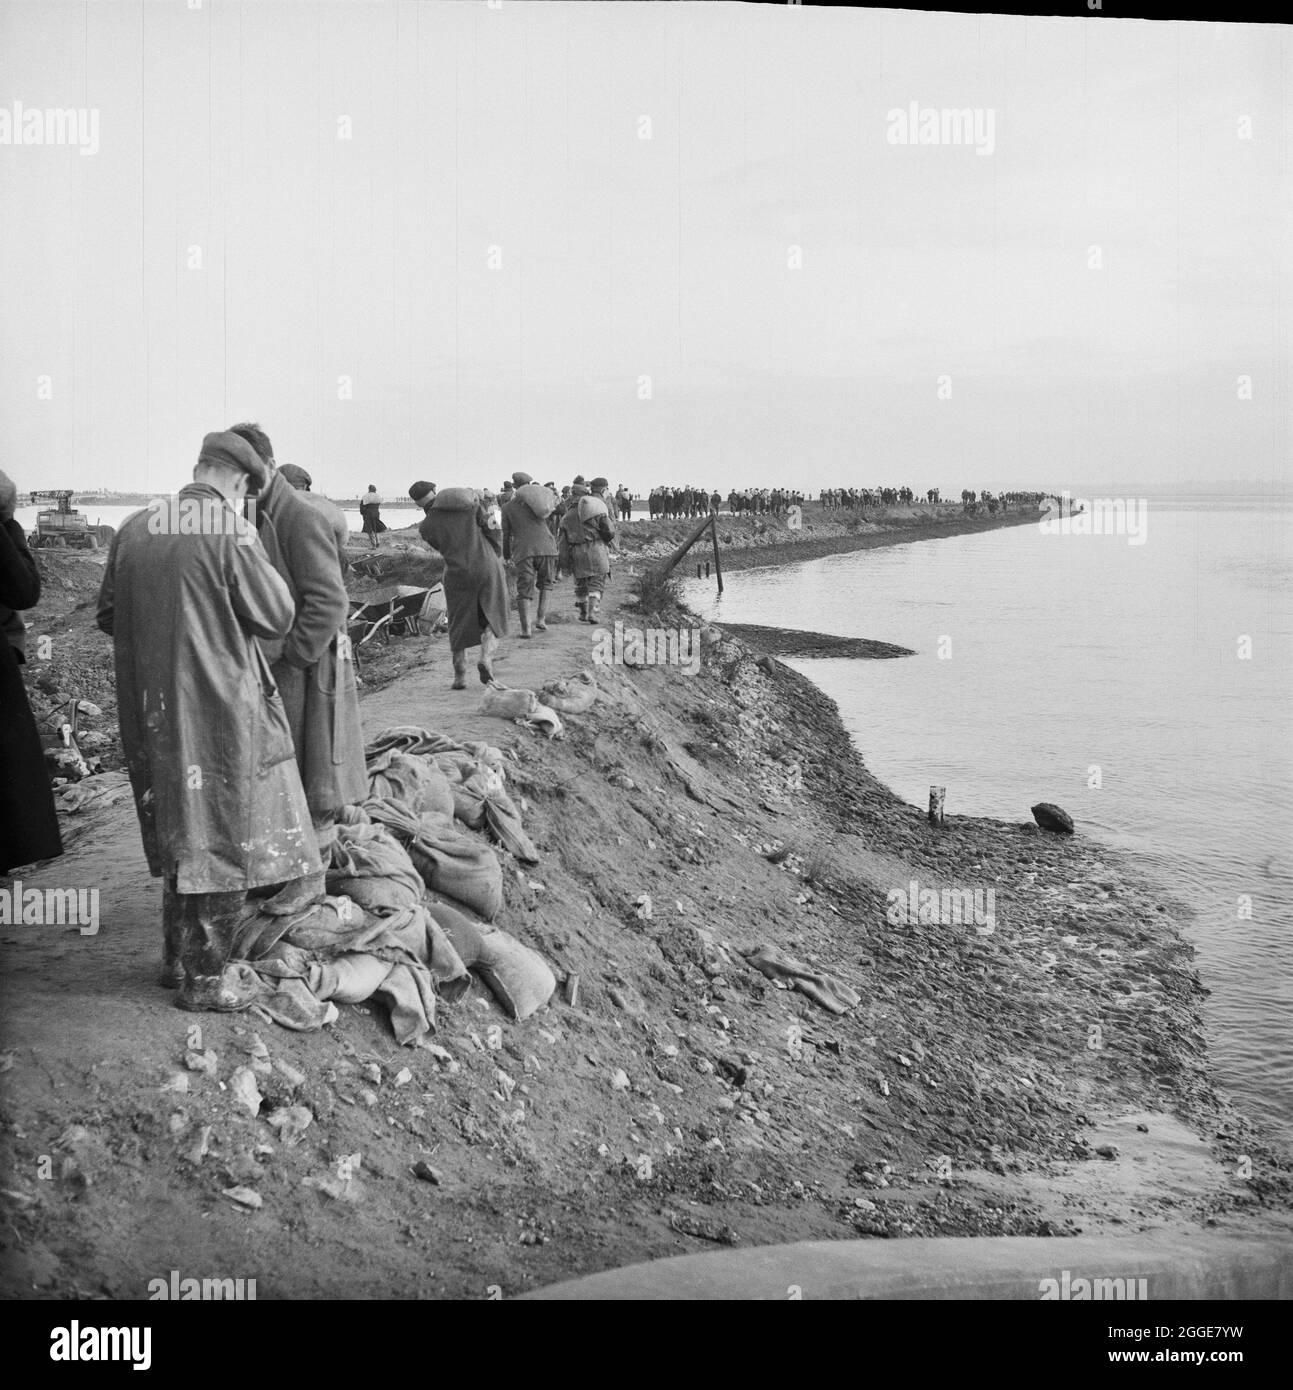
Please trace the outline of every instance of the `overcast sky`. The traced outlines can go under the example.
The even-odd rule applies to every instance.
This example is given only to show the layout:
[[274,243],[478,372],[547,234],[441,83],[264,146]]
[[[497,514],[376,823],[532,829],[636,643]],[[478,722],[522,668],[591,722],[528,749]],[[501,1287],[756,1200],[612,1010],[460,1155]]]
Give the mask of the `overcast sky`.
[[[580,471],[646,490],[654,483],[840,485],[1042,488],[1117,478],[1149,490],[1187,480],[1284,479],[1290,442],[1291,42],[1287,28],[947,15],[742,4],[389,3],[169,0],[56,4],[6,0],[0,7],[0,109],[52,108],[97,110],[97,149],[0,142],[0,463],[20,485],[170,489],[187,480],[203,433],[251,417],[330,494],[402,493],[413,478],[495,487],[515,467],[561,483]],[[973,110],[992,143],[902,144],[890,111]]]

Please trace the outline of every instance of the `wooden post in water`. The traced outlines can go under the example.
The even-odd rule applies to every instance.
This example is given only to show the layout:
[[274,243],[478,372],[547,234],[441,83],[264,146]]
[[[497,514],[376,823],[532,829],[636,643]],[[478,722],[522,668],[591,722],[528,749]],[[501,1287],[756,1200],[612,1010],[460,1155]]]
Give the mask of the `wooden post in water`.
[[929,793],[928,820],[931,825],[942,825],[944,821],[944,808],[946,788],[941,786],[930,786]]
[[723,583],[719,539],[717,535],[717,514],[712,512],[710,518],[714,557],[714,562],[718,593],[722,595],[724,587]]

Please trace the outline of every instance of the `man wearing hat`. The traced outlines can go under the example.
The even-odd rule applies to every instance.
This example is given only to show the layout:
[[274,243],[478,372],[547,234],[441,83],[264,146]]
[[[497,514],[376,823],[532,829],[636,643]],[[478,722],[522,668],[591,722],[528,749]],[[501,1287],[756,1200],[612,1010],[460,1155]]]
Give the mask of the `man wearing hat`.
[[547,522],[556,506],[556,497],[549,488],[535,484],[528,473],[517,472],[512,475],[516,495],[502,508],[502,540],[504,561],[514,561],[517,592],[517,606],[521,638],[531,638],[530,609],[537,591],[537,609],[534,619],[534,631],[547,631],[546,616],[549,593],[554,581],[557,544]]
[[292,477],[310,484],[309,474],[294,465],[276,466],[271,441],[257,423],[241,423],[230,428],[253,447],[266,467],[266,479],[257,497],[255,519],[258,533],[272,564],[291,590],[296,608],[295,622],[283,641],[261,643],[288,715],[298,766],[320,846],[335,838],[334,820],[342,807],[365,800],[368,786],[356,675],[346,625],[350,604],[344,581],[344,548],[350,533],[343,514],[331,501],[294,487]]
[[201,518],[199,527],[168,525],[162,511],[149,507],[127,518],[112,540],[98,602],[97,625],[113,637],[120,732],[150,872],[163,880],[163,978],[182,977],[178,1006],[192,1010],[236,1011],[252,1005],[261,989],[249,967],[230,966],[228,957],[248,891],[316,875],[322,871],[285,709],[258,643],[286,637],[297,617],[293,596],[238,507],[266,483],[268,469],[254,448],[233,431],[206,435],[191,484],[182,489],[169,515]]
[[605,478],[595,478],[591,490],[580,480],[571,486],[571,504],[560,523],[558,566],[572,574],[575,580],[575,599],[581,621],[596,623],[600,601],[610,569],[608,546],[616,536],[604,498],[608,482]]

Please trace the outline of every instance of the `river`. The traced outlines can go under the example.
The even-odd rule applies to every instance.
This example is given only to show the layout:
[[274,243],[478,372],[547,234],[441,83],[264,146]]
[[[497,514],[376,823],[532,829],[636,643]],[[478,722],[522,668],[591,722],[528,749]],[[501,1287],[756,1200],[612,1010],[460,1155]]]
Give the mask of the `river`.
[[905,799],[924,807],[931,784],[947,786],[947,812],[1028,821],[1032,803],[1052,800],[1070,811],[1081,833],[1130,849],[1197,916],[1185,927],[1210,994],[1206,1014],[1218,1081],[1248,1113],[1293,1143],[1293,860],[1289,854],[1293,767],[1289,693],[1293,676],[1293,507],[1269,506],[1221,510],[1150,508],[1143,544],[1126,535],[1047,534],[1028,526],[840,555],[807,563],[735,573],[718,600],[712,582],[687,581],[688,601],[707,617],[880,639],[915,649],[917,656],[899,660],[790,661],[835,700],[869,767]]

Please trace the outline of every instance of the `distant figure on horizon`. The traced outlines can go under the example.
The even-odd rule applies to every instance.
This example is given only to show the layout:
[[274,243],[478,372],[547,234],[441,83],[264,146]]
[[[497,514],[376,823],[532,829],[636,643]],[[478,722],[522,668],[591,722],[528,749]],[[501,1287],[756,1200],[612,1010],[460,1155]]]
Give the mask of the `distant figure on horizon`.
[[362,532],[369,536],[372,548],[378,548],[378,534],[388,528],[380,519],[380,507],[383,501],[375,486],[370,484],[367,491],[361,499],[359,508],[362,520]]

